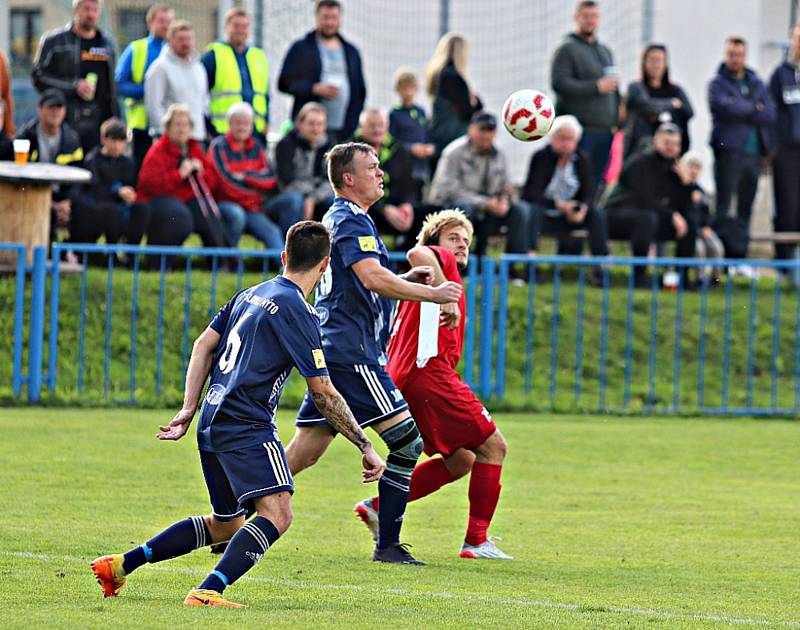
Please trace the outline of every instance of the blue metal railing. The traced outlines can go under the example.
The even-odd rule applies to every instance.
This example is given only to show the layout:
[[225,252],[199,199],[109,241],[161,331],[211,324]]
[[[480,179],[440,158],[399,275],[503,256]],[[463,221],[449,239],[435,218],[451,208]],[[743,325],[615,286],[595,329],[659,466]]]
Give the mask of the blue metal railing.
[[[116,394],[121,389],[118,366],[119,358],[113,349],[117,340],[127,336],[129,355],[123,359],[127,366],[125,402],[136,403],[138,378],[143,362],[152,363],[152,381],[156,398],[162,395],[166,384],[165,369],[165,344],[181,344],[181,379],[185,373],[192,342],[192,315],[194,311],[196,330],[199,318],[204,326],[216,312],[217,308],[244,285],[245,261],[258,265],[262,279],[280,268],[280,250],[257,250],[82,244],[53,244],[52,251],[53,260],[50,297],[51,311],[48,354],[50,369],[47,385],[51,390],[55,390],[59,347],[59,333],[65,322],[59,322],[59,307],[62,284],[59,279],[62,267],[59,262],[64,252],[69,251],[78,256],[82,266],[79,276],[79,311],[77,315],[77,343],[74,387],[79,398],[87,394],[87,370],[96,367],[87,364],[87,347],[103,347],[101,398],[107,400],[120,400]],[[141,298],[142,276],[146,273],[156,276],[156,293],[155,316],[148,324],[155,337],[152,345],[142,348]],[[100,303],[96,295],[90,300],[92,293],[101,289],[98,285],[90,287],[89,264],[92,256],[106,258],[98,263],[98,270],[105,268],[102,326],[93,326],[94,315],[88,305]],[[182,304],[179,308],[170,300],[171,284],[183,279]],[[228,278],[235,273],[235,290],[221,291],[220,276]],[[131,287],[129,293],[117,289],[117,282],[127,277]],[[207,298],[199,293],[201,283],[195,281],[198,274],[206,280]],[[129,321],[128,331],[112,329],[112,322]],[[406,259],[403,253],[391,253],[390,258],[396,262]],[[179,337],[172,324],[177,317],[181,319]],[[124,308],[124,318],[114,318],[113,313]],[[195,306],[202,302],[203,316],[199,317]],[[127,257],[125,265],[120,265],[116,259],[122,256]],[[130,300],[123,307],[119,300]],[[170,378],[169,384],[174,385],[175,378]],[[475,286],[470,288],[474,299]],[[198,270],[204,264],[208,269]]]
[[[538,256],[506,256],[472,261],[466,277],[467,314],[463,366],[464,378],[485,399],[505,400],[509,405],[548,410],[688,412],[763,415],[796,414],[800,409],[800,291],[781,277],[797,277],[800,261],[645,259],[624,257]],[[181,387],[193,337],[234,291],[279,269],[279,251],[225,249],[55,244],[49,266],[43,247],[35,251],[33,265],[25,268],[23,246],[0,244],[0,250],[14,250],[18,258],[14,298],[12,395],[19,398],[26,383],[29,401],[39,401],[43,386],[83,399],[138,403],[146,382],[150,400],[173,394]],[[765,275],[761,278],[723,278],[720,287],[700,272],[708,266],[746,266]],[[668,291],[661,287],[660,273],[669,269],[701,274],[698,286],[688,287],[682,282]],[[30,272],[27,374],[22,373],[26,270]],[[77,255],[84,268],[69,280],[63,278],[62,253],[68,249]],[[642,289],[632,269],[647,266],[653,271]],[[75,300],[63,301],[65,286],[75,293]],[[89,273],[88,262],[98,266]]]
[[[625,257],[539,256],[508,255],[500,258],[497,303],[498,320],[493,382],[481,371],[480,394],[507,399],[507,378],[516,370],[512,392],[542,409],[587,409],[602,412],[635,409],[672,413],[691,410],[713,414],[786,415],[800,413],[800,290],[788,281],[800,269],[800,261],[755,260],[651,259]],[[718,289],[705,272],[710,263],[717,267],[750,269],[750,279],[724,276]],[[518,289],[510,289],[507,279],[514,268],[525,265],[527,281],[523,303]],[[674,269],[680,278],[685,273],[700,276],[662,289],[661,272]],[[526,327],[509,337],[507,322],[511,322],[526,316]],[[633,268],[653,268],[648,281],[637,283]],[[506,360],[506,349],[524,349],[525,359]],[[616,324],[609,319],[611,299],[617,300]],[[549,366],[542,378],[535,378],[536,364]],[[687,364],[698,371],[696,381],[686,377]],[[549,327],[549,364],[545,363],[548,350],[543,331]],[[597,345],[590,354],[596,365],[587,364],[589,343]],[[596,394],[596,404],[586,402],[589,391]],[[609,372],[609,359],[622,368]],[[541,289],[552,283],[551,297]],[[791,316],[784,312],[793,299]],[[790,396],[783,384],[790,381]],[[617,352],[608,350],[611,341]],[[709,373],[717,382],[708,382]]]
[[25,278],[26,266],[25,262],[26,252],[24,245],[7,243],[0,243],[0,252],[6,252],[5,257],[15,259],[14,286],[14,297],[13,320],[11,332],[13,336],[11,366],[11,387],[12,395],[17,399],[21,394],[22,386],[27,380],[23,373],[23,339],[25,304]]

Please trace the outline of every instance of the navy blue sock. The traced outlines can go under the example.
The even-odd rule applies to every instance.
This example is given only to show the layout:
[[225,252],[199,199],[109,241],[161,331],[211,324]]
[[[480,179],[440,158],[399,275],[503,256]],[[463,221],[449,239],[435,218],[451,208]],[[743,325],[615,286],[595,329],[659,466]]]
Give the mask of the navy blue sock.
[[379,529],[377,547],[381,549],[398,543],[404,514],[408,500],[410,478],[418,458],[422,451],[422,440],[413,418],[410,417],[380,434],[389,449],[386,469],[378,484],[379,502]]
[[171,526],[144,544],[124,554],[123,569],[127,575],[145,563],[154,563],[184,555],[198,548],[211,544],[211,537],[204,520],[203,516],[192,516]]
[[242,527],[231,539],[222,557],[215,567],[213,572],[199,585],[199,589],[210,589],[221,593],[228,585],[232,584],[255,565],[280,536],[279,532],[269,520],[260,516],[256,516]]

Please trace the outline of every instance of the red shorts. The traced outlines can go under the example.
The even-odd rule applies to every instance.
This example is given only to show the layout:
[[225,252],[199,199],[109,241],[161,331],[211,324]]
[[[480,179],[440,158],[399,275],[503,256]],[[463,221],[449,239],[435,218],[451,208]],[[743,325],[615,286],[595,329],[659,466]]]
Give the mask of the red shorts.
[[449,368],[435,367],[430,364],[424,368],[414,370],[401,392],[409,405],[423,439],[425,453],[430,456],[437,453],[447,457],[459,448],[475,449],[485,442],[496,430],[496,426],[490,414],[468,386],[455,371]]

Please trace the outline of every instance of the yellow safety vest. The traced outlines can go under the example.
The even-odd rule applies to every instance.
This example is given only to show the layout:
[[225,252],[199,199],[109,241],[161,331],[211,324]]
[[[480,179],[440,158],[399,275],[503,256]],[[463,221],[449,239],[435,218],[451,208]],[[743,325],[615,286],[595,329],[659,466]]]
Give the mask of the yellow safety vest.
[[[218,133],[226,133],[228,129],[227,112],[231,105],[242,102],[242,81],[233,48],[228,43],[216,42],[207,46],[215,55],[216,70],[213,89],[210,94],[210,111],[212,123]],[[254,94],[252,105],[255,112],[255,128],[260,134],[265,132],[268,109],[268,96],[269,64],[262,49],[250,46],[247,51],[245,58]]]
[[[131,42],[132,52],[131,78],[133,83],[142,84],[144,79],[147,58],[148,38],[143,38]],[[123,100],[126,107],[126,116],[128,128],[144,130],[148,128],[146,107],[143,100],[127,97]]]

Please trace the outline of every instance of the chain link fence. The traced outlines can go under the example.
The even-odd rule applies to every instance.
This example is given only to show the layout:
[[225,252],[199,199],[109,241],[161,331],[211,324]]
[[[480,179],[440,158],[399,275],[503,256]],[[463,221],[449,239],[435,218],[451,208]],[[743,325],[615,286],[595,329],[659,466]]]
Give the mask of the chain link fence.
[[[446,4],[449,29],[462,33],[470,42],[470,70],[472,83],[489,110],[498,114],[505,99],[512,91],[527,87],[550,93],[550,63],[553,52],[565,36],[573,30],[573,2],[561,0],[541,0],[534,2],[491,3],[480,0],[377,2],[373,0],[345,0],[341,33],[360,48],[365,70],[369,105],[387,108],[396,103],[391,83],[394,72],[399,66],[411,66],[418,71],[420,78],[442,32],[442,5]],[[291,99],[277,91],[277,74],[290,43],[314,27],[313,3],[309,0],[267,0],[265,10],[264,46],[273,67],[272,112],[273,128],[289,115]],[[612,48],[624,84],[636,78],[642,41],[647,30],[648,0],[618,0],[603,4],[600,39]],[[519,143],[501,132],[497,141],[508,157],[513,181],[520,184],[527,171],[528,160],[536,146]],[[429,112],[431,103],[422,92],[419,103]]]

